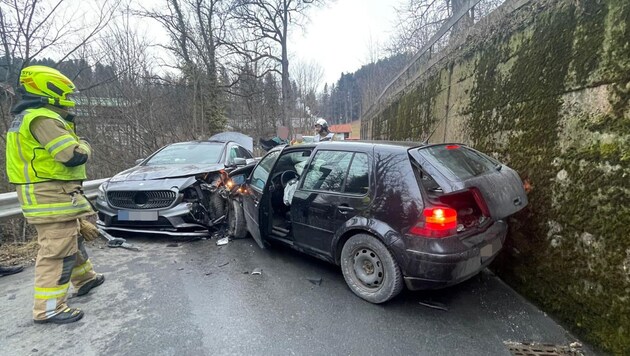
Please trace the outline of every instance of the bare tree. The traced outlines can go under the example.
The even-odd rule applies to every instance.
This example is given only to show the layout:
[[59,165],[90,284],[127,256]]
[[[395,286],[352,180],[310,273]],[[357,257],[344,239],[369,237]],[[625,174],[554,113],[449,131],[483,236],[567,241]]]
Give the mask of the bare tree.
[[225,122],[222,103],[223,95],[218,79],[217,46],[221,41],[218,37],[225,32],[220,28],[224,22],[221,17],[223,13],[221,0],[168,0],[166,8],[158,10],[142,11],[142,15],[155,19],[166,29],[171,38],[171,43],[163,46],[174,54],[179,62],[177,69],[181,71],[189,86],[192,90],[192,101],[194,123],[193,130],[201,136],[206,136],[223,129]]
[[322,82],[324,71],[322,67],[314,61],[308,62],[297,62],[291,71],[291,75],[294,79],[297,86],[297,104],[299,109],[298,116],[299,121],[297,130],[302,132],[310,128],[313,123],[308,121],[313,118],[317,105],[316,94]]
[[[68,8],[63,0],[49,1],[27,0],[0,0],[0,43],[4,51],[1,81],[10,86],[17,86],[17,78],[20,71],[23,67],[29,65],[34,59],[53,54],[57,55],[55,66],[67,59],[76,55],[93,41],[113,17],[119,4],[119,0],[106,0],[99,3],[96,11],[91,12],[94,21],[89,24],[77,18],[82,14]],[[6,131],[9,120],[8,111],[3,111],[2,129]],[[12,103],[8,102],[5,107],[10,107]]]
[[416,53],[428,42],[431,37],[450,16],[452,12],[449,0],[409,0],[403,7],[396,8],[397,22],[394,26],[397,30],[391,39],[388,50],[393,54],[404,53]]
[[[397,30],[390,40],[388,51],[393,54],[408,53],[414,54],[417,53],[449,18],[469,6],[471,0],[408,0],[405,5],[396,8],[397,20],[395,27]],[[461,18],[453,28],[453,34],[458,34],[466,28],[470,27],[476,20],[490,12],[506,0],[482,0],[469,11]]]
[[282,125],[288,125],[291,131],[291,123],[288,119],[291,88],[288,52],[289,40],[288,42],[289,27],[293,25],[299,26],[305,23],[307,10],[312,6],[322,4],[325,0],[234,0],[232,10],[232,14],[239,22],[243,28],[252,35],[246,43],[258,42],[267,44],[262,51],[253,52],[247,46],[241,46],[240,52],[256,61],[263,59],[270,59],[279,65],[280,69],[276,71],[281,75],[282,101],[281,121]]
[[2,81],[9,83],[15,83],[17,73],[34,59],[47,55],[57,54],[56,60],[58,64],[72,56],[94,40],[116,13],[120,0],[105,0],[94,3],[95,9],[89,6],[83,11],[78,11],[74,8],[70,8],[69,3],[64,0],[45,1],[37,0],[0,0],[0,42],[5,53],[5,71]]

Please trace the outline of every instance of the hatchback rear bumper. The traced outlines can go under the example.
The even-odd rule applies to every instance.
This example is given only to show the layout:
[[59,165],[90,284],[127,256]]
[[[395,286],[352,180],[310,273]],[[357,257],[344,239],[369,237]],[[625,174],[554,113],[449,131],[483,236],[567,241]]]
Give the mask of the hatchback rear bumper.
[[[436,289],[454,285],[472,277],[489,265],[498,254],[503,245],[507,232],[507,224],[502,221],[497,221],[485,231],[467,238],[461,242],[466,247],[461,251],[450,253],[429,253],[412,249],[405,250],[405,259],[404,278],[409,290]],[[453,246],[453,242],[445,242],[445,250]]]

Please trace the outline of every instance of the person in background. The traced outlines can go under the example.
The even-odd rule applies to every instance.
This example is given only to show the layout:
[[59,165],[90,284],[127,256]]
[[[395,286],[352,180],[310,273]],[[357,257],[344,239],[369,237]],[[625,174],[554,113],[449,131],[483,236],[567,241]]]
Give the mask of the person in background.
[[334,134],[334,133],[329,132],[328,125],[327,121],[321,118],[316,121],[315,125],[315,129],[316,133],[314,137],[314,142],[330,141],[333,140]]
[[304,144],[304,139],[302,135],[300,134],[296,134],[294,139],[291,142],[292,147],[294,145]]
[[15,186],[23,214],[29,224],[33,224],[37,231],[39,248],[35,268],[33,319],[35,323],[47,323],[64,324],[80,320],[84,314],[82,310],[68,307],[66,303],[69,286],[74,285],[77,297],[84,295],[104,282],[104,276],[95,272],[82,241],[97,237],[94,226],[84,219],[95,214],[89,202],[83,195],[82,181],[86,179],[86,163],[91,156],[91,148],[87,141],[75,135],[74,116],[70,110],[76,105],[71,96],[78,91],[72,81],[56,69],[44,66],[35,65],[22,69],[19,80],[21,99],[12,110],[14,117],[6,137],[6,166],[8,179]]

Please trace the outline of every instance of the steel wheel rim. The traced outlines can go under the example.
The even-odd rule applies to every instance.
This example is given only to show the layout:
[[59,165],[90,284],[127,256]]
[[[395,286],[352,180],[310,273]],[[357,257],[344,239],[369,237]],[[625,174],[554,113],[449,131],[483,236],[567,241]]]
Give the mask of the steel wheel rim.
[[377,289],[381,287],[384,279],[384,274],[383,263],[377,254],[372,250],[368,248],[359,248],[354,251],[353,256],[353,263],[352,270],[355,277],[365,288],[372,289]]

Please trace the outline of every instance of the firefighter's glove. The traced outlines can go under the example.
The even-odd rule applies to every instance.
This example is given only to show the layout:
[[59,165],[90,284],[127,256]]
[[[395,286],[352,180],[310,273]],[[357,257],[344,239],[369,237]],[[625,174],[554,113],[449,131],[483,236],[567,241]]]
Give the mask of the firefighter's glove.
[[83,219],[80,219],[80,233],[86,241],[92,241],[98,238],[100,235],[99,231],[96,226],[91,223],[87,220]]

